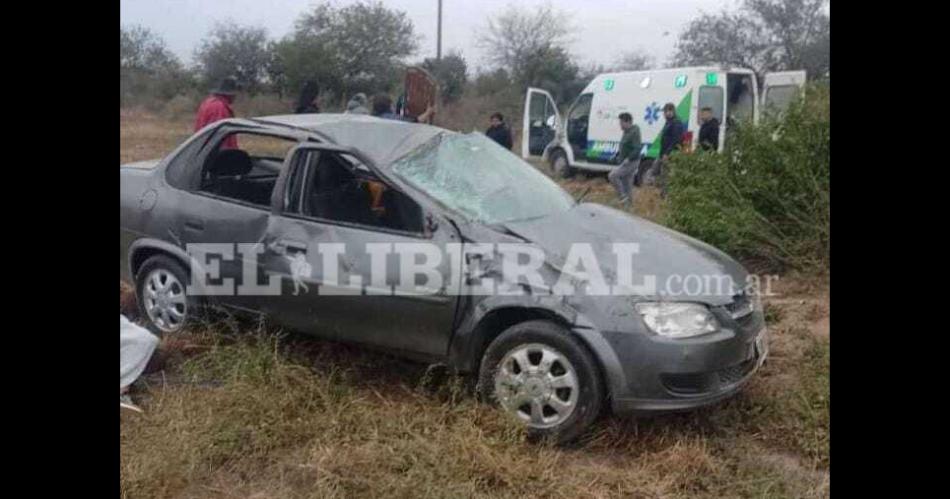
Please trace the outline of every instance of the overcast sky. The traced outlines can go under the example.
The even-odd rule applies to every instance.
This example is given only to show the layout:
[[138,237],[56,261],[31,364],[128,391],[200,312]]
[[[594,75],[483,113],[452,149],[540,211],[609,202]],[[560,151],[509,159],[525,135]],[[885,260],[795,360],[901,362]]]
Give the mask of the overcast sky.
[[[624,51],[639,48],[649,53],[662,63],[673,53],[676,35],[687,22],[702,12],[717,12],[724,7],[735,7],[736,0],[589,0],[582,2],[570,0],[521,0],[520,5],[529,8],[549,3],[559,10],[569,13],[576,30],[570,51],[583,62],[612,63]],[[163,37],[171,50],[186,62],[191,62],[193,50],[217,21],[231,20],[240,24],[263,26],[271,38],[280,38],[292,30],[294,22],[300,14],[319,2],[312,0],[120,0],[120,21],[123,26],[138,24],[151,29]],[[455,49],[462,52],[472,70],[484,64],[483,54],[475,45],[475,32],[484,26],[488,17],[504,10],[511,0],[443,0],[443,54]],[[437,0],[383,0],[387,7],[406,12],[413,23],[416,34],[421,35],[420,49],[415,58],[432,57],[436,51]],[[330,0],[336,6],[351,4],[355,0]]]

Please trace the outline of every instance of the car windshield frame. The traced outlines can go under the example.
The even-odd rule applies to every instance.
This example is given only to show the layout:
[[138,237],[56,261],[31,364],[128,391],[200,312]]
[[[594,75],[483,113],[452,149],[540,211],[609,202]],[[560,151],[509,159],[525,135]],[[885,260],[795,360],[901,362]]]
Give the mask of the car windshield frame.
[[569,210],[577,204],[571,195],[544,173],[479,132],[465,133],[444,132],[433,137],[392,162],[388,169],[392,175],[429,198],[445,209],[461,216],[467,220],[488,225],[501,225],[546,217]]

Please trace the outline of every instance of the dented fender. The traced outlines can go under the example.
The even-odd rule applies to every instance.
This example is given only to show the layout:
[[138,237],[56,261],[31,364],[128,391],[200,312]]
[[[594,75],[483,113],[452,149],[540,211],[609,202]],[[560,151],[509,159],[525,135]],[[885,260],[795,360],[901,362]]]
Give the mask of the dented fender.
[[[478,371],[482,356],[489,343],[505,329],[511,325],[529,320],[548,319],[564,326],[587,346],[598,362],[610,393],[622,393],[628,383],[616,352],[590,319],[570,305],[565,296],[545,295],[523,295],[517,296],[466,297],[478,301],[467,307],[468,311],[457,328],[450,343],[448,359],[449,366],[461,372],[473,372]],[[491,328],[493,321],[485,321],[495,314],[511,314],[521,317],[510,324],[504,323],[502,330]]]

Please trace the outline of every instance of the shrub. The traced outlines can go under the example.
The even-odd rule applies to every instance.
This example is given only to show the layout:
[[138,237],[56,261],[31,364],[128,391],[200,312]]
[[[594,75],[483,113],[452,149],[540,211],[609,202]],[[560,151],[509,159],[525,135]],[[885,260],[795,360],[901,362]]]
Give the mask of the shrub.
[[669,197],[665,223],[747,261],[772,269],[824,267],[828,262],[830,239],[830,88],[826,85],[810,85],[805,98],[793,102],[781,117],[767,116],[757,126],[736,127],[730,130],[723,153],[676,154],[669,161]]

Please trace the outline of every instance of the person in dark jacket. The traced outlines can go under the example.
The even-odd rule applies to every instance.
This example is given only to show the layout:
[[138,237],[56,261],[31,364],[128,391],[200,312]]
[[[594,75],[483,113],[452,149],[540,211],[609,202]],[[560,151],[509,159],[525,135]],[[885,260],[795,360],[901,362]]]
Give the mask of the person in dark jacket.
[[313,81],[307,81],[301,91],[295,110],[295,114],[304,114],[319,113],[319,108],[317,104],[317,98],[319,94],[319,86]]
[[699,133],[699,147],[705,151],[717,151],[719,146],[719,137],[720,123],[713,115],[712,109],[708,107],[703,107],[700,112],[701,127]]
[[676,116],[676,106],[672,103],[666,103],[663,108],[664,116],[666,120],[665,124],[660,134],[660,151],[659,156],[653,164],[652,169],[653,178],[657,180],[660,185],[662,197],[666,197],[666,186],[664,166],[668,159],[670,153],[679,148],[681,144],[686,130],[684,123]]
[[673,150],[679,147],[682,142],[685,131],[685,127],[682,121],[677,117],[675,105],[671,103],[666,103],[663,108],[664,116],[666,120],[665,125],[661,133],[661,139],[660,158],[665,160]]
[[500,113],[496,112],[490,116],[490,126],[484,134],[506,149],[511,150],[513,144],[511,132],[507,125],[504,122],[504,116]]

